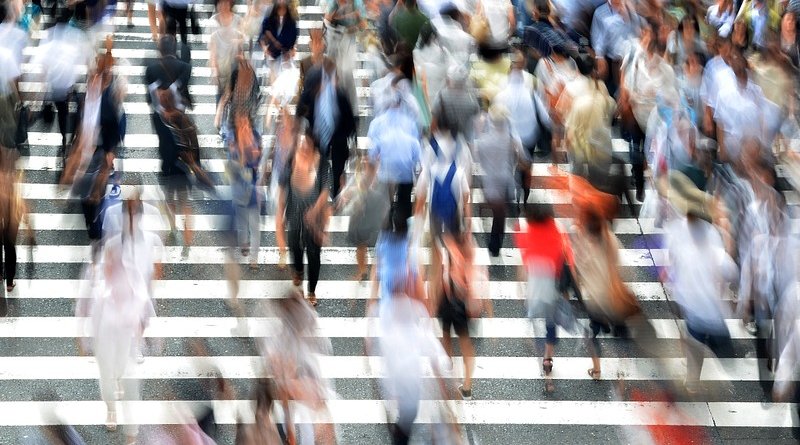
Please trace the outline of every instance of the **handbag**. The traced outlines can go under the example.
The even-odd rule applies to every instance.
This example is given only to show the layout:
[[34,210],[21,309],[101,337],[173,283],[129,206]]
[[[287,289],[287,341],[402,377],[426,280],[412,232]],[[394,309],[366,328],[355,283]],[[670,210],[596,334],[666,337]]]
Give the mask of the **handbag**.
[[[616,262],[609,258],[606,262],[608,266],[609,295],[609,299],[612,310],[617,319],[621,321],[626,319],[641,312],[638,300],[635,295],[623,282],[616,267]],[[606,239],[607,253],[611,249],[612,243],[608,240],[610,233],[608,229],[603,232]]]

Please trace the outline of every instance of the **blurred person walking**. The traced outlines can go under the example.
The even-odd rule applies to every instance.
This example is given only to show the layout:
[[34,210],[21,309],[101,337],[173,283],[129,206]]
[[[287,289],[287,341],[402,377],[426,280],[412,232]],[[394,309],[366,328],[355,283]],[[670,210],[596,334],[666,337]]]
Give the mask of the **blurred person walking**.
[[217,103],[225,92],[230,90],[231,74],[236,65],[239,47],[246,38],[240,30],[242,23],[241,17],[233,12],[233,0],[216,0],[215,7],[217,13],[212,16],[210,22],[211,26],[208,43],[209,57],[209,66],[211,70],[211,80],[217,87]]
[[491,257],[498,257],[502,246],[505,234],[506,216],[509,202],[515,188],[514,174],[517,170],[517,166],[529,162],[522,150],[522,145],[519,138],[512,128],[508,111],[503,105],[492,105],[480,124],[476,141],[475,147],[483,172],[482,182],[484,197],[492,212],[492,224],[487,246]]
[[308,278],[307,297],[309,304],[316,307],[317,301],[315,293],[320,271],[321,259],[321,246],[327,242],[326,227],[329,216],[328,200],[331,180],[330,166],[320,155],[311,128],[301,124],[297,148],[292,152],[280,177],[276,221],[276,237],[279,250],[283,256],[287,249],[287,230],[288,232],[288,248],[291,256],[293,283],[297,287],[301,286],[304,275],[304,253],[308,258]]
[[259,42],[264,52],[265,58],[269,67],[269,73],[271,81],[277,78],[282,63],[292,58],[299,33],[296,21],[296,14],[286,0],[277,0],[270,13],[263,21]]

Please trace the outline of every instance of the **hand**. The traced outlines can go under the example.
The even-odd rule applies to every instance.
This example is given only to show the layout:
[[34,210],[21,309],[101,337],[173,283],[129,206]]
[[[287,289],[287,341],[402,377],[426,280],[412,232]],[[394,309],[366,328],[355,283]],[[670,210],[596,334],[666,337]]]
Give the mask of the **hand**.
[[287,262],[287,249],[286,247],[283,247],[279,248],[279,255],[278,266],[277,266],[279,270],[286,270]]

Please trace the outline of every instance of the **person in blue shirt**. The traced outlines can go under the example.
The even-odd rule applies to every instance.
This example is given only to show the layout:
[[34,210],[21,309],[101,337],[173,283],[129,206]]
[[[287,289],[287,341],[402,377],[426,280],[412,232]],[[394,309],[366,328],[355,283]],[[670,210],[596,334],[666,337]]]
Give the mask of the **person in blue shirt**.
[[[385,125],[375,126],[373,121],[368,132],[370,142],[369,155],[370,162],[377,167],[377,175],[379,183],[388,191],[390,202],[396,202],[396,206],[402,217],[407,218],[411,217],[412,212],[411,195],[414,183],[416,168],[420,161],[421,146],[417,135],[411,131],[408,125]],[[401,106],[399,98],[394,101],[392,108]]]

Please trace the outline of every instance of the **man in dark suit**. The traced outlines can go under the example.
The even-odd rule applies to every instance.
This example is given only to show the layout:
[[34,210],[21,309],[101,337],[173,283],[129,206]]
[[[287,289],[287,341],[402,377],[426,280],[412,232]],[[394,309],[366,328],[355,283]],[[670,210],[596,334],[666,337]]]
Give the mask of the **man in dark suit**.
[[357,128],[357,120],[347,93],[338,84],[338,78],[335,64],[330,60],[325,60],[321,67],[314,67],[306,74],[297,110],[298,115],[306,118],[317,136],[320,144],[319,150],[324,157],[329,157],[332,163],[332,171],[333,177],[331,194],[332,198],[336,197],[341,189],[343,180],[343,175],[350,152],[350,139],[355,136]]

